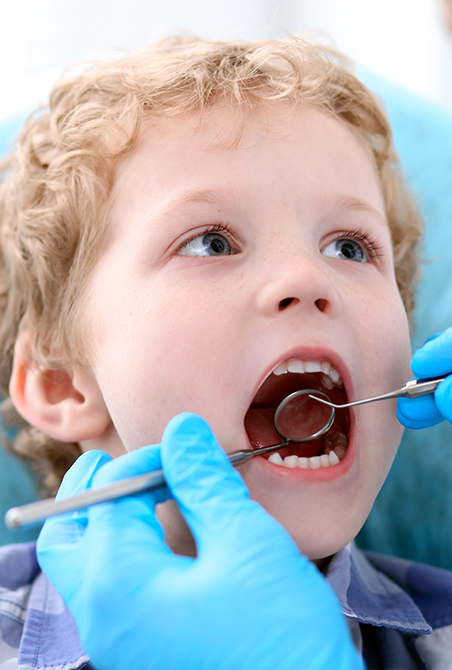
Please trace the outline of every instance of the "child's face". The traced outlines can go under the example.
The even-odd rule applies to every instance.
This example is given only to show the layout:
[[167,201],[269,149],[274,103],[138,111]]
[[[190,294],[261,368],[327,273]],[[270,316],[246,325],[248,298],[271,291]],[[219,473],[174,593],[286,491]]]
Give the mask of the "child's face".
[[[249,122],[238,146],[229,149],[220,141],[232,120],[227,108],[213,108],[200,126],[197,113],[150,125],[133,151],[119,164],[112,199],[112,239],[97,265],[91,281],[86,310],[92,353],[92,368],[119,437],[127,451],[158,441],[167,422],[179,412],[190,411],[206,417],[226,453],[251,447],[244,420],[260,389],[260,400],[276,405],[289,390],[314,385],[323,389],[319,365],[341,374],[349,401],[393,390],[408,379],[410,350],[406,315],[395,283],[390,236],[379,182],[369,149],[345,126],[315,110],[296,111],[277,104],[260,110]],[[253,496],[289,530],[300,547],[314,560],[329,556],[347,544],[361,527],[392,463],[401,435],[393,400],[359,407],[337,423],[332,439],[285,451],[309,456],[334,449],[342,461],[324,468],[325,459],[303,460],[305,467],[288,468],[258,456],[239,468]],[[264,441],[270,434],[259,419],[246,421],[255,442]],[[330,394],[345,403],[345,397],[337,384]],[[275,375],[271,371],[285,369],[288,360],[291,374]],[[303,364],[310,364],[314,373],[302,375]]]

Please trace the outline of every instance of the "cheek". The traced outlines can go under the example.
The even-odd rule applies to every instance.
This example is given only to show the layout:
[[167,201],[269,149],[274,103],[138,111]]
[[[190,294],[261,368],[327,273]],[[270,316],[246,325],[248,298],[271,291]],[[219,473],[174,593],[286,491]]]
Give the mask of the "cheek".
[[116,308],[103,315],[102,326],[96,337],[97,362],[95,371],[113,422],[127,450],[159,441],[167,422],[176,414],[187,411],[197,412],[213,423],[217,418],[215,413],[221,405],[213,402],[215,398],[227,396],[233,387],[230,344],[239,341],[234,335],[234,324],[226,300],[213,302],[211,292],[169,290],[156,292],[144,301],[128,300],[127,309]]
[[[411,352],[408,323],[405,311],[398,293],[379,291],[372,300],[362,301],[362,317],[360,321],[361,337],[364,344],[363,357],[363,379],[362,398],[387,393],[400,387],[411,377],[410,366]],[[375,489],[375,495],[379,490],[390,468],[402,436],[403,429],[396,417],[396,400],[384,400],[359,407],[365,429],[362,436],[364,442],[362,454]]]
[[[355,315],[355,323],[359,324],[362,341],[364,345],[364,355],[365,367],[372,373],[376,385],[383,388],[382,392],[389,391],[406,382],[410,374],[409,364],[411,357],[411,351],[408,322],[404,307],[397,289],[383,291],[378,290],[362,298]],[[390,388],[386,388],[388,384],[394,386]]]

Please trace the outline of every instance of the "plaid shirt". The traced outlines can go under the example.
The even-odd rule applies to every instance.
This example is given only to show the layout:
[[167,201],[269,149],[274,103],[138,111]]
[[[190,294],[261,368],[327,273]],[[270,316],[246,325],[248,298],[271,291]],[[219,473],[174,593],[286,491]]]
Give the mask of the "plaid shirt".
[[[330,563],[326,576],[337,595],[350,625],[352,636],[369,669],[396,670],[426,669],[431,670],[452,670],[452,573],[413,562],[362,552],[352,543],[337,554]],[[34,543],[0,547],[0,670],[76,670],[90,667],[88,657],[81,646],[73,618],[60,597],[39,569],[36,558]]]

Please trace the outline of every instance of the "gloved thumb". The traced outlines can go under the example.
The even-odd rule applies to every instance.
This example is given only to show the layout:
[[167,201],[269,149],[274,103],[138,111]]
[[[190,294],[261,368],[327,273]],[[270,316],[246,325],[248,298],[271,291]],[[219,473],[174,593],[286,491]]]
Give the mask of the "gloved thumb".
[[418,378],[426,378],[447,375],[452,372],[452,327],[439,334],[430,337],[423,346],[414,353],[411,363],[411,368],[414,374]]

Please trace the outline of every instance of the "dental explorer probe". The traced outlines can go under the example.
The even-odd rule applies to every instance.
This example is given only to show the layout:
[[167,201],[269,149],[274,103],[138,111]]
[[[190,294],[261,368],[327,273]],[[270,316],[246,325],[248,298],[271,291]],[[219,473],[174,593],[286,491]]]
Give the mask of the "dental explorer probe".
[[[161,487],[165,485],[163,470],[159,470],[123,479],[97,489],[89,489],[80,494],[56,501],[52,498],[9,509],[5,515],[5,525],[10,529],[15,529],[40,522],[51,516],[76,511],[97,504],[143,491]],[[302,426],[298,426],[299,432],[295,434],[291,434],[284,430],[284,411],[287,406],[293,422],[293,412],[296,408],[296,401],[305,402],[314,392],[316,401],[319,395],[325,398],[329,398],[326,393],[312,389],[302,389],[287,396],[278,404],[274,417],[274,427],[283,440],[276,445],[266,446],[255,449],[246,449],[235,452],[228,455],[230,463],[236,466],[255,456],[273,452],[287,446],[292,442],[299,443],[306,442],[319,438],[331,428],[335,417],[335,409],[331,406],[328,419],[320,424],[317,430],[307,435],[301,433]]]
[[347,408],[369,403],[382,400],[403,397],[413,398],[433,393],[441,382],[447,377],[437,377],[439,378],[418,379],[414,379],[407,382],[400,388],[394,391],[384,394],[344,404],[340,405],[320,397],[317,391],[313,394],[308,395],[310,398],[319,402],[332,408],[339,409]]

